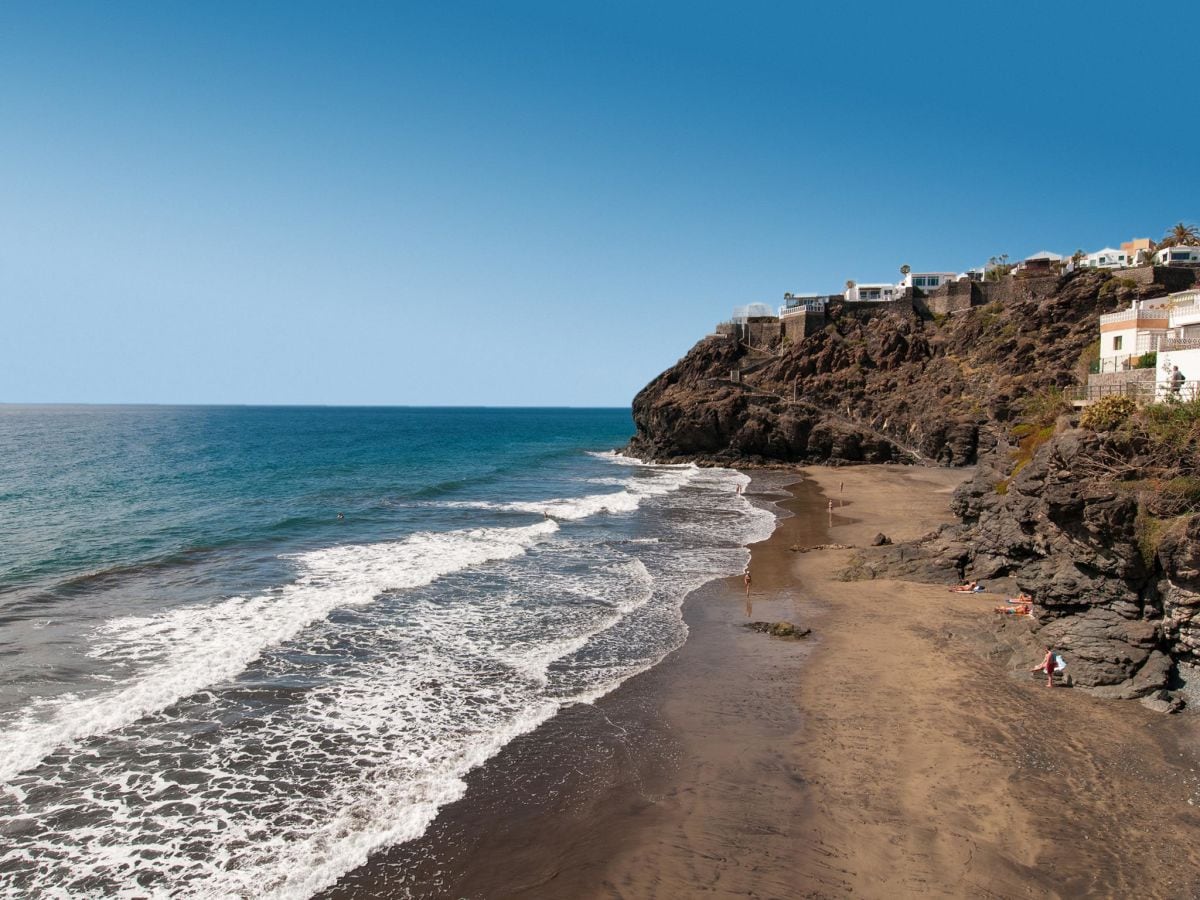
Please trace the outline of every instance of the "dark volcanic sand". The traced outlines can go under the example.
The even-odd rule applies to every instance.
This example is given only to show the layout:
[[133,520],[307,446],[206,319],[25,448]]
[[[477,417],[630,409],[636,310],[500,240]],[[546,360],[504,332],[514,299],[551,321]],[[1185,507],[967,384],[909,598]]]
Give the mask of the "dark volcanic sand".
[[[741,773],[729,787],[740,806],[753,792],[763,792],[757,773],[764,761],[743,758],[742,743],[785,743],[801,722],[792,695],[807,643],[774,639],[745,630],[747,601],[740,577],[714,581],[687,598],[684,615],[690,630],[686,644],[657,666],[633,678],[595,704],[570,707],[532,733],[519,738],[469,777],[466,797],[444,809],[423,838],[380,853],[324,895],[329,898],[580,896],[595,892],[623,896],[619,881],[608,890],[609,865],[618,852],[636,844],[639,827],[668,827],[688,797],[692,780],[713,778],[712,763],[688,751],[702,741],[719,766]],[[790,544],[824,542],[824,515],[783,518],[772,540],[753,546],[752,618],[776,620],[791,615],[791,598],[801,590],[786,575]],[[765,805],[729,822],[708,821],[696,839],[726,852],[752,838],[753,831],[771,830],[774,816],[792,814],[783,798],[764,797]],[[768,477],[767,500],[785,500],[784,507],[797,505],[781,487],[796,477]],[[809,508],[823,504],[812,484],[794,487]],[[758,478],[752,491],[761,491],[764,479]]]
[[[460,897],[891,897],[1200,896],[1200,789],[1196,717],[1162,717],[1133,704],[1102,701],[1071,690],[1047,690],[1017,668],[1035,664],[1023,622],[1008,623],[996,636],[990,611],[1001,596],[949,596],[944,587],[885,581],[846,583],[835,578],[851,551],[790,552],[791,545],[864,544],[879,530],[903,541],[949,519],[949,491],[966,472],[891,467],[809,470],[784,506],[798,515],[783,519],[771,539],[753,547],[751,611],[738,578],[717,580],[689,597],[684,609],[690,637],[677,652],[593,705],[574,707],[514,743],[469,777],[465,799],[444,809],[424,838],[379,853],[324,896],[332,898]],[[804,642],[771,638],[740,627],[748,620],[793,620],[816,629]],[[830,520],[824,495],[838,498],[844,482],[846,503]],[[755,481],[751,491],[783,481],[771,474]]]

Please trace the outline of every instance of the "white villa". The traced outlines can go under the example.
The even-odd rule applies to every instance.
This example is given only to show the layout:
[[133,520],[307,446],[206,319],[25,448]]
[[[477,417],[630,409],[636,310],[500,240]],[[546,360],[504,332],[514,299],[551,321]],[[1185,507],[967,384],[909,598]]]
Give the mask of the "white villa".
[[1159,350],[1168,333],[1169,325],[1168,307],[1170,298],[1159,298],[1150,300],[1134,301],[1128,309],[1100,317],[1101,346],[1100,353],[1100,372],[1119,372],[1134,368],[1139,357],[1146,353]]
[[903,287],[898,288],[896,284],[884,283],[860,284],[855,283],[844,292],[844,299],[848,302],[871,301],[888,301],[898,299],[903,293]]
[[1191,389],[1185,399],[1190,399],[1195,392],[1194,385],[1200,378],[1200,290],[1193,289],[1169,295],[1169,333],[1163,341],[1157,358],[1159,377],[1159,397],[1166,396],[1170,391],[1170,378],[1173,366],[1177,366]]
[[914,288],[926,292],[931,291],[946,283],[956,280],[959,276],[955,273],[942,272],[926,273],[909,272],[897,286],[902,291]]
[[1192,246],[1168,246],[1155,251],[1153,258],[1154,265],[1163,266],[1200,266],[1200,247]]
[[1125,251],[1112,248],[1105,248],[1083,256],[1079,263],[1078,268],[1096,268],[1111,269],[1124,268],[1130,265],[1132,261]]

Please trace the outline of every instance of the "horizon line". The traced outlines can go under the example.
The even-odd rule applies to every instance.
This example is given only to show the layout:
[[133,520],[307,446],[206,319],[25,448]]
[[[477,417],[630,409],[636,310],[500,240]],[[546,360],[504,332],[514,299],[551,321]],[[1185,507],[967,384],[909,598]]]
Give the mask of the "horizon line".
[[408,409],[485,410],[522,410],[545,409],[588,410],[620,410],[631,409],[631,403],[619,406],[591,405],[538,404],[533,405],[451,404],[410,404],[277,402],[158,402],[126,401],[0,401],[0,408],[63,407],[98,407],[217,408],[257,408]]

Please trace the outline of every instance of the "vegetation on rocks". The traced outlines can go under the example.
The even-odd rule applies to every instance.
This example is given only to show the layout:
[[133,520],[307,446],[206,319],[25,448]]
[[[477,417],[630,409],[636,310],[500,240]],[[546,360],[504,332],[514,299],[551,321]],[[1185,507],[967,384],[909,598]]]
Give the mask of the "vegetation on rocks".
[[1100,399],[1085,409],[1080,422],[1081,426],[1096,431],[1110,431],[1127,422],[1136,411],[1136,403],[1131,397],[1115,395]]

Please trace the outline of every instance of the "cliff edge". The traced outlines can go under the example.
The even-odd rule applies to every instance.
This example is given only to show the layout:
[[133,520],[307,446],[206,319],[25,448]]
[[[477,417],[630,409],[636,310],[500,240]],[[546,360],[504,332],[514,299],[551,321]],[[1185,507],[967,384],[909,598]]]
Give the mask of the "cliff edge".
[[766,346],[752,346],[734,336],[716,335],[701,340],[687,355],[641,390],[632,404],[636,432],[627,449],[633,456],[662,461],[692,460],[717,464],[905,462],[968,465],[996,444],[998,435],[1048,392],[1069,388],[1086,378],[1087,357],[1096,348],[1099,316],[1127,305],[1132,299],[1165,295],[1162,285],[1141,285],[1104,271],[1084,270],[1061,277],[1013,281],[1004,299],[946,315],[934,315],[918,301],[891,305],[830,303],[822,329],[794,341],[785,336]]

